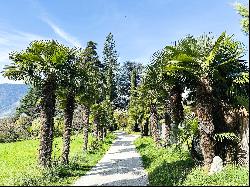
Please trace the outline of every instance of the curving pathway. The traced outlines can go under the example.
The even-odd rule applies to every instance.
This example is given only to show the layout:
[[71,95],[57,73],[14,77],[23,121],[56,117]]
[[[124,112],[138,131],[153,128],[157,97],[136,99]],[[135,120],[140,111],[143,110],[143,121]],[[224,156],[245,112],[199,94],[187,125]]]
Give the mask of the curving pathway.
[[87,174],[78,179],[72,186],[147,186],[148,180],[147,174],[144,170],[142,165],[141,156],[137,152],[132,142],[140,135],[129,135],[124,132],[116,132],[117,138],[111,146],[110,148],[103,158],[99,161],[97,165],[92,168]]

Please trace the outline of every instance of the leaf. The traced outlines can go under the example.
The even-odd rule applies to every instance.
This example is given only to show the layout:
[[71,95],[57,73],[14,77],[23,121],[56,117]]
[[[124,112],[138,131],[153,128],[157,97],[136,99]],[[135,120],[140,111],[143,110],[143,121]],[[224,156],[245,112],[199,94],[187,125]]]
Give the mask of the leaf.
[[217,40],[214,45],[211,51],[206,59],[204,63],[204,67],[206,68],[210,66],[211,62],[215,59],[214,58],[216,55],[219,49],[222,42],[225,38],[226,34],[224,31]]

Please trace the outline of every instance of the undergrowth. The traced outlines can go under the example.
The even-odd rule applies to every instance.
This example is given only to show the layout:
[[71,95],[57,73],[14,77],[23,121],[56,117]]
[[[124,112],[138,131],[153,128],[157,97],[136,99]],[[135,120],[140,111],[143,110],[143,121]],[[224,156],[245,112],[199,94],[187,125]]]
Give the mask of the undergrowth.
[[149,183],[154,186],[219,186],[242,186],[249,185],[249,170],[247,167],[232,165],[226,165],[220,173],[216,173],[212,175],[208,175],[201,167],[195,164],[190,155],[188,151],[183,148],[179,149],[175,146],[164,148],[160,148],[156,146],[151,137],[143,137],[139,138],[135,141],[135,145],[142,157],[144,167],[148,173]]

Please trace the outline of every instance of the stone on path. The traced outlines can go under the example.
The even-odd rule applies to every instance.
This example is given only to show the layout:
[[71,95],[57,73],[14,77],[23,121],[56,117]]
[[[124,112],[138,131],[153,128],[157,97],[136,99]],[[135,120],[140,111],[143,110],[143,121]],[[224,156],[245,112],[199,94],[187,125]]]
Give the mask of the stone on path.
[[83,176],[78,179],[72,186],[147,186],[148,182],[148,178],[147,174],[144,170],[142,163],[141,156],[137,152],[132,142],[140,135],[129,135],[123,132],[116,132],[117,138],[111,146],[107,153],[104,156],[92,169]]

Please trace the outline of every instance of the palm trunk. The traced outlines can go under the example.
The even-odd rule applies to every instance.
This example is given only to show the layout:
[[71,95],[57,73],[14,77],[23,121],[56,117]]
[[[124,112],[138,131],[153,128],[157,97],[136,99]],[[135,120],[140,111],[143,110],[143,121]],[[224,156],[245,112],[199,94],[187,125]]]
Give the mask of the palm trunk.
[[39,160],[39,164],[44,167],[50,166],[51,160],[52,149],[53,137],[53,133],[54,123],[53,119],[55,111],[55,105],[56,99],[55,92],[56,86],[55,81],[53,77],[49,77],[47,81],[46,81],[42,90],[42,102],[41,109],[42,107],[41,114],[41,120],[42,118],[41,125],[40,137]]
[[84,140],[83,151],[86,151],[88,146],[88,136],[89,120],[89,115],[90,111],[89,111],[88,107],[84,106],[82,106],[83,110],[83,125],[84,123],[83,130]]
[[151,130],[152,136],[154,140],[156,143],[157,145],[159,142],[159,136],[157,127],[158,123],[158,118],[157,109],[155,104],[151,104],[150,111],[150,120]]
[[142,136],[149,136],[149,130],[148,117],[142,124],[141,132]]
[[98,141],[100,140],[100,125],[96,116],[95,115],[94,124],[94,133]]
[[104,127],[101,127],[100,130],[99,134],[100,138],[99,138],[102,142],[104,139]]
[[164,115],[165,119],[165,124],[163,126],[163,139],[165,146],[168,144],[170,136],[170,130],[171,118],[169,112],[169,107],[167,101],[165,104],[165,117]]
[[199,85],[197,89],[197,99],[198,101],[197,112],[199,124],[199,130],[201,139],[200,140],[200,144],[204,160],[204,165],[209,168],[211,164],[214,156],[214,148],[213,141],[212,137],[211,137],[214,130],[214,127],[212,115],[212,99],[211,88],[207,77],[203,77],[201,80]]
[[144,136],[148,136],[149,134],[149,125],[148,118],[147,118],[145,123],[144,126]]
[[105,139],[107,135],[107,130],[106,126],[103,130],[103,139]]
[[75,96],[73,92],[71,91],[70,91],[67,96],[66,101],[66,107],[64,111],[64,126],[63,143],[62,161],[63,164],[68,164],[69,162],[69,158],[70,144],[70,140],[72,125],[74,110],[75,100]]
[[178,126],[184,119],[184,109],[182,103],[182,90],[180,85],[178,84],[177,84],[171,89],[170,94],[170,102],[172,118],[174,123],[172,128],[173,136],[174,141],[176,142],[178,138]]

